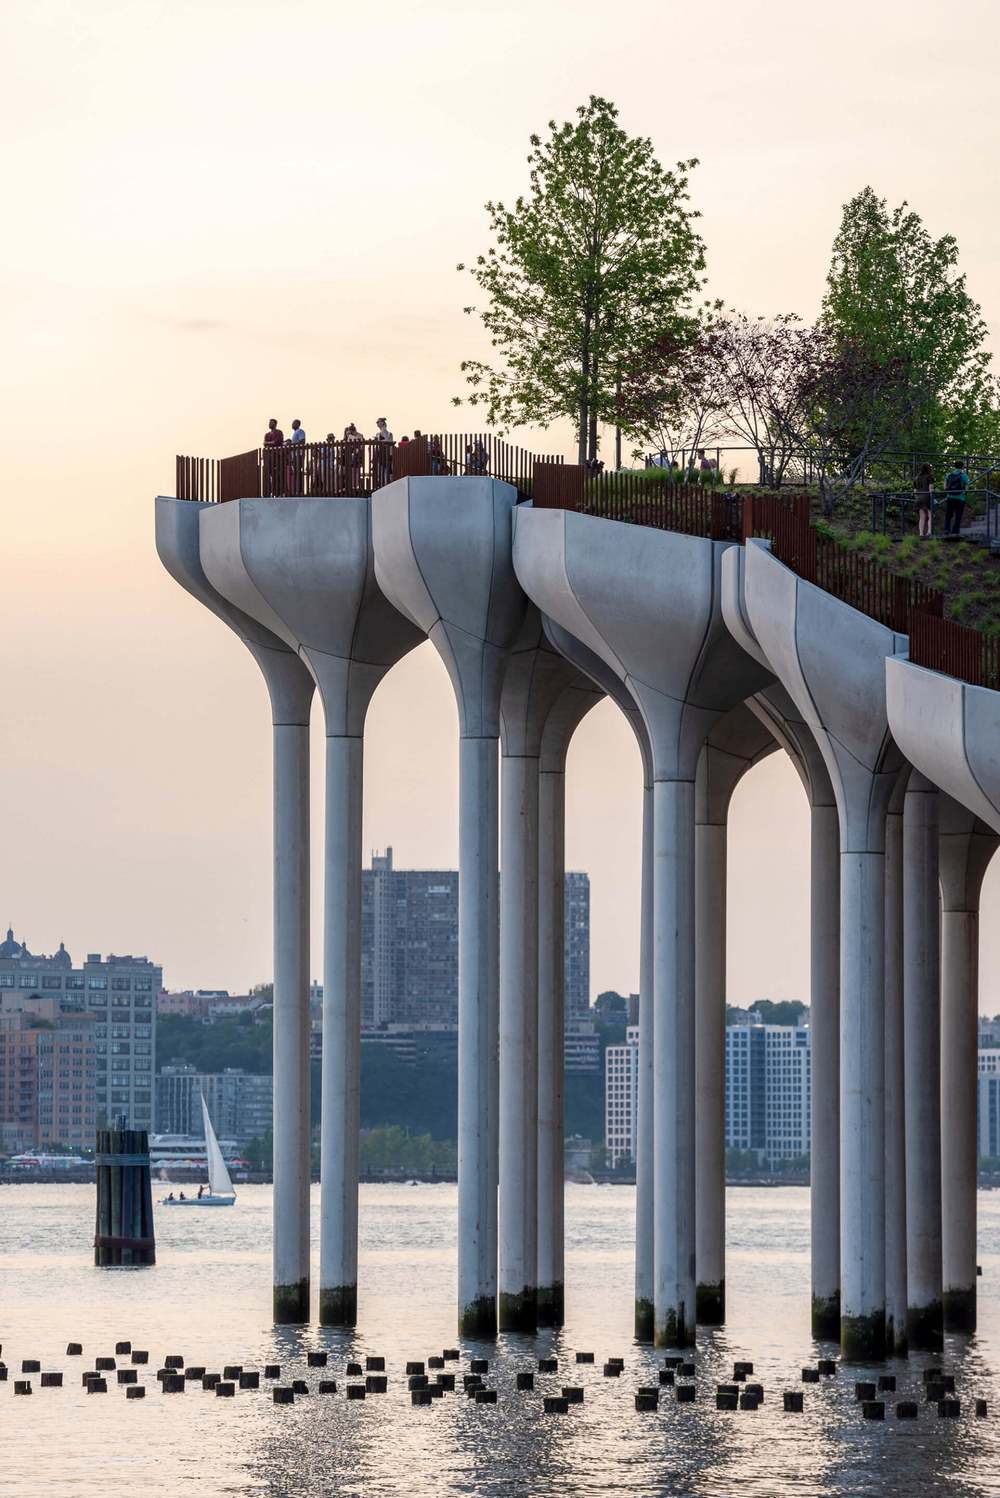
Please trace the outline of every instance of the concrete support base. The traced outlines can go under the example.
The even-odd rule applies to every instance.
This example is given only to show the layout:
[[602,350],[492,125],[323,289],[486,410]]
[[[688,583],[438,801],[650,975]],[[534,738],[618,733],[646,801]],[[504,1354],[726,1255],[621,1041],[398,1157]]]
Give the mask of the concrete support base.
[[319,1321],[321,1326],[352,1327],[357,1324],[357,1306],[358,1300],[356,1284],[337,1287],[321,1287],[319,1301]]
[[479,1339],[491,1339],[497,1336],[497,1314],[496,1299],[494,1295],[486,1295],[460,1306],[458,1322],[459,1335]]
[[811,1330],[814,1340],[835,1341],[839,1340],[841,1332],[841,1307],[839,1294],[823,1297],[813,1294],[811,1302]]
[[514,1293],[501,1291],[498,1296],[497,1326],[500,1331],[533,1334],[538,1328],[538,1310],[537,1293],[534,1289],[528,1288],[519,1293]]
[[976,1288],[970,1289],[945,1289],[943,1299],[944,1329],[950,1332],[970,1333],[976,1331],[977,1319],[977,1299]]
[[696,1315],[698,1323],[709,1325],[722,1325],[725,1321],[725,1281],[723,1280],[715,1284],[696,1284]]
[[865,1363],[883,1360],[886,1355],[886,1331],[884,1310],[867,1315],[855,1316],[841,1315],[840,1330],[841,1350],[843,1361]]
[[301,1324],[309,1322],[310,1308],[309,1280],[305,1278],[297,1283],[281,1285],[275,1284],[273,1288],[273,1319],[276,1324]]
[[564,1325],[565,1313],[564,1288],[563,1283],[550,1283],[544,1286],[539,1286],[536,1295],[538,1327],[556,1327]]

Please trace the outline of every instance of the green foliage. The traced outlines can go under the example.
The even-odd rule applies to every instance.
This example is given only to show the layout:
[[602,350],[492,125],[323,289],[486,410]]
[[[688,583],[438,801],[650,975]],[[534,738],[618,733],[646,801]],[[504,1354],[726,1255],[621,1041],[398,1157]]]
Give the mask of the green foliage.
[[531,136],[529,191],[509,208],[499,201],[486,203],[494,244],[468,268],[486,302],[464,309],[480,317],[497,355],[496,362],[464,360],[468,404],[484,410],[491,425],[547,424],[568,417],[578,424],[580,461],[597,455],[597,422],[612,415],[617,381],[638,350],[683,327],[704,268],[704,249],[688,206],[688,174],[695,161],[678,162],[675,172],[662,169],[648,139],[628,136],[618,125],[615,105],[593,95],[571,123],[549,122],[547,137]]
[[377,1174],[401,1172],[424,1176],[436,1174],[447,1176],[454,1175],[457,1169],[457,1149],[453,1141],[437,1141],[428,1133],[414,1134],[397,1125],[377,1127],[363,1132],[360,1143],[360,1169],[363,1174]]
[[157,1024],[157,1065],[192,1064],[199,1072],[214,1073],[236,1067],[253,1074],[270,1074],[272,1070],[272,1022],[270,1014],[258,1024],[248,1015],[227,1017],[207,1025],[192,1017],[169,1015],[159,1016]]
[[[935,240],[906,202],[892,210],[868,186],[845,205],[840,229],[835,239],[821,322],[842,347],[855,347],[881,367],[905,369],[906,400],[892,413],[897,424],[890,445],[917,452],[938,453],[950,447],[975,451],[982,440],[995,440],[995,400],[985,343],[987,328],[958,268],[958,244],[951,233]],[[873,399],[881,399],[886,416],[884,392],[873,392]]]
[[457,1136],[457,1060],[454,1053],[422,1057],[415,1063],[401,1058],[384,1045],[368,1043],[361,1047],[361,1122],[364,1129],[394,1126],[417,1133],[426,1133],[436,1140],[455,1140]]
[[[744,1007],[760,1016],[762,1023],[772,1025],[796,1026],[801,1017],[808,1014],[808,1005],[800,1001],[773,1001],[762,999]],[[735,1022],[735,1006],[726,1005],[726,1023],[730,1024]]]

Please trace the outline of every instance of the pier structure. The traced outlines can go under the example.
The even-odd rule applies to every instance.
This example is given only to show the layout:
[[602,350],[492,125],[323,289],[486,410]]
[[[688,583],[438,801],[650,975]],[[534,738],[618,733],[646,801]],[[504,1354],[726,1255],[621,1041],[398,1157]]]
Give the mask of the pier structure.
[[801,504],[775,497],[734,501],[666,485],[656,500],[592,483],[568,465],[529,462],[520,450],[463,444],[476,463],[462,472],[457,438],[444,469],[426,444],[374,456],[357,481],[346,464],[275,470],[245,454],[206,483],[185,459],[177,497],[157,500],[157,546],[168,572],[237,634],[259,662],[271,697],[275,754],[275,1319],[308,1319],[308,718],[314,685],[324,704],[327,738],[323,1143],[320,1320],[349,1326],[357,1317],[357,1136],[361,762],[365,712],[379,680],[422,638],[430,639],[450,675],[459,714],[460,794],[458,1323],[474,1337],[562,1323],[565,1291],[562,1202],[562,904],[566,751],[579,721],[607,695],[633,725],[643,766],[635,1313],[636,1340],[682,1348],[725,1314],[723,1129],[726,821],[734,787],[767,753],[787,752],[809,798],[812,1069],[812,1327],[817,1340],[839,1340],[844,1357],[868,1362],[974,1328],[978,894],[1000,834],[1000,690],[926,663],[934,602],[900,579],[872,582],[822,556]]

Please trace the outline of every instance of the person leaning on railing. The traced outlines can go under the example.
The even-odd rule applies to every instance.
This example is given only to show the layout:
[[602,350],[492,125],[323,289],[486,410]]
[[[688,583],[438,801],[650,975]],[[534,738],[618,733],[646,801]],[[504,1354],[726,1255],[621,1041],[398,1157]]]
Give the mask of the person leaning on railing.
[[486,475],[489,471],[489,456],[485,446],[480,438],[476,438],[473,442],[467,444],[465,452],[465,464],[467,473],[475,475]]
[[451,474],[451,468],[444,454],[440,437],[434,435],[428,439],[428,453],[432,476],[444,476]]

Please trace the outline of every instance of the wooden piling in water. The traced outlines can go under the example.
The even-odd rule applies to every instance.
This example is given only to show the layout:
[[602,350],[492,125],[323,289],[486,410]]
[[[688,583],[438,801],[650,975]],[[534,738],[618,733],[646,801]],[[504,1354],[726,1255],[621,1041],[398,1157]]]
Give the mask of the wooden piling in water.
[[96,1168],[97,1194],[94,1246],[95,1264],[100,1267],[123,1267],[155,1264],[155,1244],[147,1132],[143,1130],[102,1129],[97,1131]]

